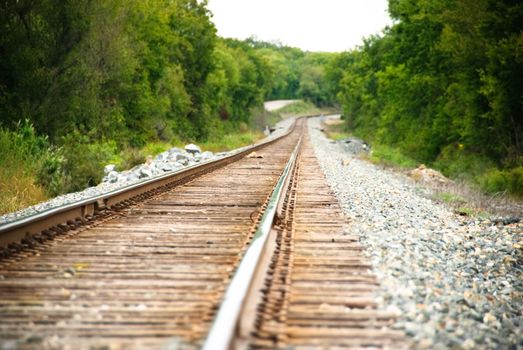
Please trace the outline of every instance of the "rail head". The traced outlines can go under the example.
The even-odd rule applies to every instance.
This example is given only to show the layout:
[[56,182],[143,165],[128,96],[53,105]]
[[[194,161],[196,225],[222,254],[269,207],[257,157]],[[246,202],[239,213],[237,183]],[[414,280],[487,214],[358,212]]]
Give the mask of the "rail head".
[[5,249],[11,244],[19,245],[18,243],[53,227],[59,226],[66,227],[72,221],[78,223],[82,222],[83,218],[92,216],[101,209],[117,207],[122,203],[127,203],[130,199],[138,197],[153,190],[179,181],[188,178],[193,178],[236,161],[253,152],[288,136],[295,129],[297,118],[286,132],[281,135],[241,149],[225,157],[197,164],[183,169],[170,172],[102,194],[71,203],[56,207],[16,220],[0,226],[0,250]]
[[260,223],[253,238],[242,259],[226,291],[222,302],[203,346],[202,350],[228,350],[231,346],[237,329],[237,325],[243,308],[243,304],[251,287],[257,266],[260,261],[277,213],[278,205],[282,198],[285,192],[285,185],[290,177],[298,156],[301,143],[301,138],[300,138],[275,187],[270,197],[266,210],[262,216]]

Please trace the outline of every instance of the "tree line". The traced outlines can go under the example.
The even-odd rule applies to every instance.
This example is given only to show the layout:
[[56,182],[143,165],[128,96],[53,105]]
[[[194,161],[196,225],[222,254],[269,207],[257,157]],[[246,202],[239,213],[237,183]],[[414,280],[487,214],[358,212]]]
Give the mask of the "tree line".
[[389,12],[395,23],[381,35],[369,37],[359,49],[340,54],[327,69],[327,75],[338,96],[348,128],[372,141],[394,146],[412,158],[435,166],[452,176],[472,175],[485,189],[492,191],[508,190],[523,196],[523,2],[510,0],[389,0]]
[[[9,187],[7,178],[18,178],[18,173],[33,166],[34,176],[52,195],[79,189],[98,183],[102,176],[103,164],[122,156],[130,157],[150,142],[179,140],[199,142],[248,128],[252,123],[252,111],[268,98],[307,98],[324,105],[328,99],[323,78],[326,54],[314,54],[276,44],[265,43],[252,39],[242,41],[218,37],[205,1],[193,0],[114,0],[102,1],[80,0],[7,0],[0,3],[0,129],[1,163],[21,163],[20,169],[1,175],[3,183]],[[24,163],[22,159],[34,159],[30,164]]]
[[357,49],[337,54],[309,52],[275,43],[268,43],[251,38],[244,41],[218,37],[205,1],[189,0],[64,0],[7,0],[0,4],[0,185],[12,189],[12,180],[26,177],[42,186],[49,196],[97,184],[101,178],[103,165],[117,160],[125,167],[143,160],[143,155],[137,151],[155,142],[203,142],[253,126],[254,111],[267,99],[304,99],[321,106],[339,104],[349,130],[373,142],[395,147],[419,162],[425,162],[456,178],[468,174],[488,190],[520,192],[523,187],[523,33],[523,5],[514,0],[389,0],[389,11],[395,23],[381,34],[370,37]]
[[[109,139],[138,146],[153,137],[167,138],[179,130],[189,137],[204,138],[212,131],[213,117],[221,113],[222,117],[230,115],[231,104],[250,107],[263,99],[264,91],[268,88],[267,65],[254,53],[231,47],[218,38],[205,4],[195,0],[95,1],[43,1],[24,0],[3,2],[0,75],[1,111],[4,125],[12,125],[22,119],[29,119],[39,132],[58,142],[64,136],[79,132],[92,140]],[[243,117],[232,113],[232,119]]]

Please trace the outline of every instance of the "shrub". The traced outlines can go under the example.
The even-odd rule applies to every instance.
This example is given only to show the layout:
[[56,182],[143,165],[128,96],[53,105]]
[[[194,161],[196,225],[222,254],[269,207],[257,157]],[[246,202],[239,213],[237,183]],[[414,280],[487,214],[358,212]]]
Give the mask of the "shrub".
[[404,168],[412,168],[417,166],[417,162],[401,153],[399,149],[380,144],[374,144],[372,150],[370,160],[376,163],[383,163],[389,165],[398,166]]
[[139,149],[135,148],[125,148],[121,153],[121,157],[115,162],[117,167],[120,171],[132,168],[137,165],[144,163],[146,159],[144,152]]
[[60,148],[55,151],[50,152],[43,160],[36,174],[38,183],[42,185],[50,196],[55,196],[62,193],[66,186],[66,176],[64,173],[64,165],[65,161]]
[[450,178],[472,181],[476,177],[485,173],[496,167],[494,163],[486,157],[476,154],[470,153],[465,150],[459,145],[451,145],[444,148],[436,160],[432,165],[446,176]]
[[118,157],[117,147],[115,141],[108,141],[95,143],[91,143],[88,137],[75,132],[63,138],[63,149],[65,156],[64,170],[66,174],[65,185],[63,191],[68,192],[78,191],[90,186],[94,186],[100,182],[103,176],[103,167],[114,159]]
[[492,170],[479,177],[479,184],[483,190],[489,193],[495,193],[506,192],[518,197],[523,197],[523,167],[517,167],[509,170]]
[[[0,213],[4,213],[14,211],[35,204],[48,198],[48,192],[46,191],[45,184],[38,180],[38,176],[44,166],[52,159],[59,156],[58,150],[54,150],[50,148],[47,137],[38,136],[33,126],[27,121],[17,123],[18,124],[14,131],[4,129],[0,129]],[[57,170],[49,171],[49,178],[52,179],[60,178]]]

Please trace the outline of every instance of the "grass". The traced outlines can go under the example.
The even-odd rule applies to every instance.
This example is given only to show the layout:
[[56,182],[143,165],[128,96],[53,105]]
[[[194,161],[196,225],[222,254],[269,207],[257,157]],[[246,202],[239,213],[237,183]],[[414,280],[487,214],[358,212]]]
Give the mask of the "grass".
[[440,192],[435,195],[435,199],[437,199],[445,203],[465,203],[466,199],[459,195],[455,193],[449,192]]
[[449,182],[445,184],[424,184],[431,189],[432,194],[428,197],[438,202],[446,205],[457,214],[465,216],[484,218],[492,217],[493,215],[502,216],[520,216],[523,211],[523,204],[506,195],[491,195],[482,191],[479,187],[465,180],[458,180]]
[[287,118],[292,116],[297,117],[314,115],[327,114],[331,114],[335,111],[331,108],[319,108],[312,103],[307,101],[299,100],[283,107],[275,111],[277,113],[283,118]]
[[415,167],[419,164],[415,160],[409,157],[404,155],[399,149],[385,145],[380,144],[376,144],[372,146],[372,150],[369,156],[370,161],[377,164],[383,164],[389,166],[397,167],[406,169],[410,169]]
[[474,209],[467,207],[460,207],[453,211],[457,214],[463,216],[475,216],[476,211]]
[[454,206],[454,213],[461,216],[473,217],[477,218],[486,219],[492,217],[492,214],[488,212],[474,207],[468,206],[460,206],[458,207]]
[[49,199],[44,187],[35,183],[35,176],[26,173],[25,169],[6,169],[3,164],[0,170],[0,215],[18,210]]
[[12,131],[0,129],[0,214],[4,214],[10,212],[15,211],[42,201],[48,198],[45,187],[36,180],[41,169],[48,155],[47,146],[47,139],[36,136],[34,128],[27,123],[21,123],[16,131]]
[[168,150],[169,149],[173,147],[180,147],[182,146],[181,142],[176,142],[178,141],[168,143],[168,142],[159,141],[155,141],[153,142],[149,142],[140,150],[142,154],[147,155],[153,155],[153,156]]
[[450,190],[448,191],[436,192],[432,198],[437,201],[445,204],[452,208],[456,214],[463,216],[475,216],[486,217],[490,216],[490,214],[479,209],[474,207],[472,201],[467,200],[466,198],[459,194],[454,191]]
[[329,138],[336,141],[348,138],[353,135],[345,130],[344,120],[326,120],[322,125],[325,135]]
[[460,204],[465,203],[468,201],[467,200],[458,194],[451,192],[438,192],[434,197],[439,200],[445,203],[452,204]]
[[509,193],[515,197],[523,200],[523,166],[505,170],[493,169],[483,174],[478,176],[476,181],[478,182],[482,189],[488,193],[494,194],[499,193]]
[[353,135],[349,134],[351,133],[343,132],[339,132],[327,131],[325,132],[328,137],[329,138],[336,141],[343,140]]
[[247,130],[242,132],[225,134],[224,136],[219,138],[215,138],[205,142],[200,143],[199,145],[203,151],[219,152],[226,151],[238,148],[254,143],[259,140],[265,137],[264,133],[260,131],[251,130]]

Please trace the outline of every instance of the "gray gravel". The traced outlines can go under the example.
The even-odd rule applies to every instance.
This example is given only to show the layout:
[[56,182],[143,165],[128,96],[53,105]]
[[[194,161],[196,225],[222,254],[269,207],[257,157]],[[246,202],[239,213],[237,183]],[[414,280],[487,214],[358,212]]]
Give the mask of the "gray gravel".
[[336,141],[336,143],[342,146],[346,152],[353,153],[351,154],[356,155],[368,153],[371,151],[370,146],[362,140],[358,138],[354,137],[349,137],[344,139]]
[[320,118],[309,120],[309,128],[312,142],[328,181],[341,203],[346,214],[352,220],[351,231],[360,235],[362,242],[366,245],[376,273],[381,282],[380,294],[383,307],[400,312],[397,328],[404,329],[411,342],[411,347],[418,349],[523,349],[523,249],[523,226],[520,222],[506,225],[499,221],[483,220],[459,217],[445,207],[420,195],[420,189],[404,175],[381,169],[366,161],[359,159],[340,145],[329,141],[320,130]]
[[[146,163],[137,166],[131,169],[120,172],[116,171],[114,165],[109,164],[104,167],[105,176],[100,184],[96,186],[87,188],[82,191],[61,195],[44,202],[25,208],[21,210],[0,216],[0,226],[15,221],[64,205],[99,196],[112,191],[159,176],[201,163],[221,158],[242,151],[251,146],[247,146],[228,152],[223,152],[214,154],[211,152],[204,152],[196,145],[190,144],[185,146],[185,149],[173,148],[162,153],[154,157],[148,157]],[[292,117],[278,122],[273,132],[261,142],[277,137],[286,132],[293,121]]]

